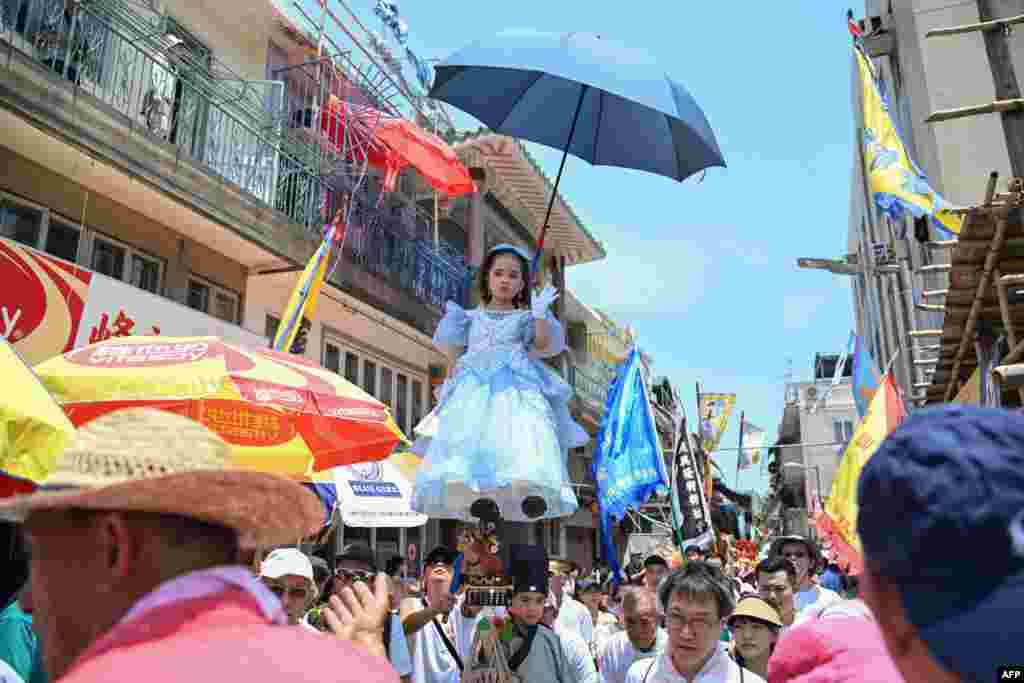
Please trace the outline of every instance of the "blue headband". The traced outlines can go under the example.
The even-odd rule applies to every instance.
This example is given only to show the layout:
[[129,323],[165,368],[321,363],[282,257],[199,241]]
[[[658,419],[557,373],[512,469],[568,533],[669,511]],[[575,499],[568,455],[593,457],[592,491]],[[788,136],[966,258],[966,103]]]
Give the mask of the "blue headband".
[[529,265],[533,259],[526,250],[507,243],[503,243],[494,247],[488,252],[488,256],[498,253],[514,253],[523,258]]

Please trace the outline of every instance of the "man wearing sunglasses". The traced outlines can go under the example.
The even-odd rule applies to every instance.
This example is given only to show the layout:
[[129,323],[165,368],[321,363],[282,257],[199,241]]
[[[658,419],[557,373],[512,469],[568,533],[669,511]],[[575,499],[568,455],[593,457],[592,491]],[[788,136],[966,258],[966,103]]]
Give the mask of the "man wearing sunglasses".
[[[371,585],[377,573],[377,565],[375,553],[366,545],[354,543],[345,546],[335,559],[335,571],[331,591],[340,597],[342,591],[347,587],[353,587],[357,584],[365,582]],[[388,652],[388,659],[404,683],[408,682],[412,673],[412,663],[408,641],[402,627],[402,622],[396,610],[392,609],[385,632],[385,646]]]
[[317,595],[312,564],[305,554],[294,548],[280,548],[271,552],[263,561],[260,568],[260,577],[264,584],[280,599],[287,614],[289,625],[297,625],[302,617],[315,600]]

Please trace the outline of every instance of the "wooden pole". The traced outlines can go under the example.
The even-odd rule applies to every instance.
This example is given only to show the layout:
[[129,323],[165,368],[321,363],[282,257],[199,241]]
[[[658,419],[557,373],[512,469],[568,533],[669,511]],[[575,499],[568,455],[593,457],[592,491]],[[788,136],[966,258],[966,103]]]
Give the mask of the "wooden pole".
[[[1021,93],[1012,61],[1009,24],[1005,24],[997,30],[986,30],[983,35],[995,88],[995,100],[1000,101],[1021,100]],[[1017,178],[1024,177],[1024,114],[1019,107],[1000,112],[1013,177]],[[993,6],[999,4],[991,0],[977,0],[979,17],[983,23],[1001,19],[1016,21],[1017,17],[997,17]]]

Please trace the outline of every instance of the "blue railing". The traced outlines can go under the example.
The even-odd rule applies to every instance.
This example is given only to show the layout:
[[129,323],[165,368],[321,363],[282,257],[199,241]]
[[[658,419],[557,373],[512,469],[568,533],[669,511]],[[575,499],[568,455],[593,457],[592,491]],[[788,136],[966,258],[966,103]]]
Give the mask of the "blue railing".
[[350,223],[346,240],[346,251],[354,263],[414,295],[418,300],[440,307],[449,300],[464,306],[468,304],[468,293],[471,285],[469,269],[439,253],[431,241],[410,236],[404,229],[400,219],[382,212],[368,214],[354,212],[355,216]]

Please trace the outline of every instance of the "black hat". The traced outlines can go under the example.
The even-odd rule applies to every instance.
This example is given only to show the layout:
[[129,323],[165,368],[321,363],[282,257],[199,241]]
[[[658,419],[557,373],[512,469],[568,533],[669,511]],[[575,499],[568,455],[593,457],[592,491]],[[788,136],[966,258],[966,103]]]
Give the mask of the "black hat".
[[424,565],[428,566],[439,563],[454,566],[455,560],[457,556],[456,552],[449,548],[444,546],[438,546],[428,553],[424,559]]
[[662,556],[658,554],[649,555],[644,561],[643,564],[644,568],[656,565],[665,566],[666,568],[669,566],[667,560]]
[[362,562],[368,565],[371,571],[377,571],[376,558],[372,550],[366,545],[357,543],[353,543],[345,546],[342,550],[336,557],[336,563],[345,560]]
[[590,579],[585,579],[578,582],[577,581],[575,595],[580,596],[588,592],[596,591],[600,592],[601,586],[596,580]]
[[509,548],[509,574],[514,582],[513,594],[524,592],[538,592],[545,595],[549,592],[548,569],[548,560],[546,550],[543,546],[518,544],[511,544]]
[[705,551],[698,545],[687,545],[684,551],[684,554],[688,554],[692,552],[695,552],[701,555],[705,555]]

